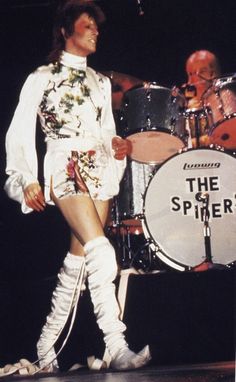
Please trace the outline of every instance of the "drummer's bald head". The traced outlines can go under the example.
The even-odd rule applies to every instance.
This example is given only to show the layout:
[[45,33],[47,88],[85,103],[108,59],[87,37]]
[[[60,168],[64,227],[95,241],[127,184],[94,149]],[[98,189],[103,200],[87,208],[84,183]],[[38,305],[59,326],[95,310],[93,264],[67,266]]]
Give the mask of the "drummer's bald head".
[[194,52],[187,58],[186,63],[186,72],[190,74],[196,64],[201,65],[201,64],[209,66],[213,71],[214,69],[215,76],[219,76],[220,74],[220,67],[218,59],[215,54],[207,50],[198,50]]

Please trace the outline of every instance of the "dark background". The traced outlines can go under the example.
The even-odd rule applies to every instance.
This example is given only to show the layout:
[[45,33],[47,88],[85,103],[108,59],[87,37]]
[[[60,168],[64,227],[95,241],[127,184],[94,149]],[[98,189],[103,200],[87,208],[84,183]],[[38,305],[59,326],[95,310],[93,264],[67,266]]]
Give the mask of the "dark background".
[[[160,85],[170,87],[182,84],[186,79],[184,67],[186,59],[195,49],[206,49],[213,51],[220,59],[222,74],[234,73],[236,69],[236,22],[236,2],[232,0],[223,2],[200,0],[196,1],[144,0],[140,2],[144,14],[140,16],[138,0],[97,0],[107,17],[106,23],[102,27],[97,52],[88,59],[90,65],[98,70],[105,71],[111,70],[131,75],[143,80],[153,81]],[[55,267],[64,255],[68,242],[68,232],[60,216],[53,207],[47,207],[47,211],[41,214],[35,213],[22,215],[18,204],[8,199],[3,190],[5,178],[5,152],[4,145],[5,135],[17,103],[20,90],[27,75],[38,66],[44,64],[51,47],[51,35],[54,10],[58,1],[34,0],[2,0],[0,4],[0,25],[1,47],[0,63],[1,73],[0,100],[0,149],[1,155],[0,178],[1,198],[0,219],[1,241],[1,259],[3,276],[11,272],[35,277],[55,273]]]
[[[186,58],[196,49],[207,49],[212,51],[219,57],[223,74],[234,73],[236,69],[236,46],[235,42],[236,32],[236,1],[219,2],[198,0],[198,1],[143,0],[141,4],[144,14],[140,15],[137,0],[99,0],[98,3],[107,15],[107,22],[102,26],[97,52],[88,59],[90,65],[98,70],[107,71],[111,70],[134,76],[143,80],[153,81],[160,85],[170,87],[182,84],[186,79],[184,67]],[[0,63],[1,73],[0,100],[0,119],[1,123],[0,138],[1,165],[0,170],[1,203],[0,214],[1,244],[1,259],[8,271],[35,275],[53,272],[55,263],[61,259],[58,252],[63,256],[67,246],[67,231],[59,214],[49,207],[44,214],[33,213],[26,216],[21,214],[19,205],[7,198],[2,188],[5,180],[5,152],[4,145],[5,135],[17,103],[20,90],[27,75],[38,66],[44,64],[51,47],[51,35],[54,10],[58,2],[42,0],[7,0],[0,3],[0,25],[1,47]]]
[[[20,90],[27,75],[38,66],[44,64],[51,47],[51,33],[54,8],[58,2],[42,0],[0,0],[0,35],[1,39],[0,70],[1,75],[0,86],[0,151],[1,155],[0,176],[0,298],[1,305],[0,318],[0,358],[2,363],[15,361],[23,355],[32,359],[32,348],[38,336],[47,311],[50,306],[50,296],[54,287],[56,274],[67,251],[69,235],[68,229],[58,211],[53,207],[47,207],[44,213],[21,214],[20,205],[7,198],[3,190],[5,178],[5,151],[4,147],[5,135],[17,103]],[[141,4],[144,14],[140,16],[137,0],[98,0],[99,4],[106,13],[107,21],[101,29],[97,53],[88,59],[89,65],[100,71],[116,71],[169,87],[182,84],[186,80],[184,67],[186,59],[196,49],[207,49],[212,51],[219,57],[223,74],[235,73],[236,69],[236,0],[222,2],[201,0],[143,0]],[[210,319],[203,317],[205,327],[197,318],[196,311],[190,318],[186,338],[191,336],[191,324],[199,322],[199,330],[194,330],[196,343],[202,336],[201,331],[205,331],[207,337],[209,328],[216,328],[216,332],[230,341],[230,351],[219,341],[214,345],[217,337],[212,333],[209,340],[209,355],[203,351],[206,343],[199,345],[199,358],[193,355],[190,361],[210,361],[214,346],[219,351],[213,360],[228,359],[232,356],[232,309],[233,292],[230,287],[222,278],[209,277],[205,273],[195,285],[209,290],[208,283],[212,286],[212,297],[215,284],[222,291],[219,280],[229,287],[230,293],[217,292],[213,299],[209,297],[203,310],[196,304],[199,315],[209,305],[210,300],[214,305]],[[180,333],[186,329],[185,324],[172,319],[175,307],[181,310],[179,321],[194,307],[194,300],[203,301],[204,290],[194,289],[192,280],[184,285],[185,278],[192,275],[173,275],[163,279],[162,295],[159,288],[162,279],[155,280],[154,287],[158,289],[156,293],[161,299],[165,299],[164,291],[170,293],[158,308],[157,315],[162,322],[157,324],[158,337],[157,342],[159,347],[161,333],[169,334],[161,324],[172,325],[173,333]],[[169,355],[169,362],[188,362],[185,344],[180,350],[180,338],[172,337],[172,345],[176,339],[176,346],[173,346],[173,357],[170,356],[169,347],[160,347],[164,353],[159,359],[165,363]],[[197,295],[192,297],[189,304],[184,305],[184,292],[195,290]],[[171,289],[171,277],[179,277],[176,285]],[[219,315],[223,317],[221,324],[215,321],[218,316],[218,308],[222,308]],[[142,314],[133,315],[133,310],[130,314],[133,320],[141,318]],[[155,290],[151,289],[149,297],[154,295]],[[182,289],[178,287],[180,280],[183,284]],[[163,340],[168,345],[170,337]],[[169,308],[170,312],[166,312],[162,307]],[[229,332],[221,332],[222,327]],[[202,281],[203,277],[206,281],[206,286]],[[148,289],[140,288],[146,293]],[[148,319],[156,316],[151,314]],[[225,317],[223,312],[228,312]],[[138,294],[140,289],[135,290]]]

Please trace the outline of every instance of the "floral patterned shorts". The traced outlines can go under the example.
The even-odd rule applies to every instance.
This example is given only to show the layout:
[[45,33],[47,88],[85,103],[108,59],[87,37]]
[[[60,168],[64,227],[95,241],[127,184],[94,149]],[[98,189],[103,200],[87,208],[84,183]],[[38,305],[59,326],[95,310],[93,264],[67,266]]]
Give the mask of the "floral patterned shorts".
[[61,146],[48,150],[45,159],[44,167],[45,183],[45,193],[46,201],[50,203],[50,188],[52,184],[54,194],[59,198],[62,198],[71,195],[89,195],[94,199],[103,200],[107,200],[111,198],[119,192],[119,181],[120,181],[114,168],[114,158],[111,158],[102,144],[97,143],[88,149],[89,150],[70,148]]

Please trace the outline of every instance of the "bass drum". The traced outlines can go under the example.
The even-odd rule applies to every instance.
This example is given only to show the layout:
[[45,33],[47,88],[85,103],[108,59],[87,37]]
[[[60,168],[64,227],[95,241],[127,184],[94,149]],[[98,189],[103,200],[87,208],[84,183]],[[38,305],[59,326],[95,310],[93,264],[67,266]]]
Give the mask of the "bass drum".
[[157,256],[167,264],[176,269],[181,270],[191,269],[204,262],[206,258],[204,217],[205,205],[198,196],[202,194],[208,195],[208,222],[210,229],[210,239],[212,263],[225,265],[233,263],[236,259],[236,175],[236,159],[228,153],[209,148],[200,148],[195,150],[191,149],[174,156],[161,165],[150,181],[144,196],[143,227],[145,237],[151,242],[151,247],[157,251]]

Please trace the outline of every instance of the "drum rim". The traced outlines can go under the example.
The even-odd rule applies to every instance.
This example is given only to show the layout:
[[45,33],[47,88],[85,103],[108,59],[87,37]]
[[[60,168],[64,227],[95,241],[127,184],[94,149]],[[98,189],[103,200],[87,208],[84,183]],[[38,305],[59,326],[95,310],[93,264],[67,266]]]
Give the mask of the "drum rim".
[[155,126],[151,126],[153,127],[147,129],[143,127],[138,128],[131,131],[124,131],[126,132],[122,135],[126,138],[130,137],[134,135],[139,134],[149,133],[154,132],[152,133],[160,132],[173,135],[175,134],[172,134],[171,130],[164,127]]
[[171,88],[166,87],[166,86],[159,85],[158,86],[156,82],[141,82],[141,83],[132,87],[125,92],[124,93],[124,98],[125,96],[125,95],[132,92],[133,91],[140,89],[144,89],[146,91],[150,89],[155,89],[168,90],[170,93],[171,96]]
[[[186,149],[181,152],[175,154],[164,161],[153,174],[148,183],[143,197],[143,204],[142,217],[141,221],[144,235],[146,239],[150,241],[157,250],[161,252],[162,256],[161,260],[165,262],[168,265],[172,266],[178,270],[193,270],[195,267],[200,265],[202,262],[201,260],[198,265],[190,266],[186,264],[181,263],[178,261],[170,257],[162,247],[162,245],[154,239],[153,235],[150,231],[147,220],[145,212],[146,199],[148,190],[150,185],[154,178],[157,172],[168,162],[176,157],[180,155],[186,154],[193,151],[213,151],[221,153],[226,154],[234,159],[236,159],[228,150],[224,148],[220,149],[216,147],[201,147],[197,148],[190,148]],[[164,260],[167,259],[167,261]]]
[[234,83],[235,81],[236,83],[236,73],[232,73],[228,75],[224,75],[217,77],[214,78],[208,89],[205,90],[202,95],[201,98],[203,101],[208,98],[208,94],[209,95],[216,92],[221,90],[221,88],[225,87],[225,85]]
[[[155,173],[159,171],[159,169],[163,166],[169,161],[173,159],[177,156],[184,154],[188,152],[195,151],[215,151],[219,152],[224,153],[236,159],[231,153],[230,150],[226,149],[227,148],[214,146],[212,147],[207,147],[191,148],[187,148],[181,151],[174,154],[162,162],[161,161],[160,165]],[[146,188],[143,198],[144,202],[145,200],[148,187],[152,180],[155,174],[153,174],[153,177],[151,177],[147,185],[147,190]]]
[[216,77],[213,79],[213,82],[219,80],[223,79],[227,79],[232,78],[230,79],[236,80],[236,73],[226,73],[226,74]]
[[[143,214],[143,216],[141,220],[143,232],[144,236],[149,243],[151,249],[156,252],[158,257],[164,262],[168,265],[180,271],[184,271],[193,269],[195,267],[190,267],[172,259],[171,257],[167,255],[161,246],[156,242],[151,233],[147,224],[145,223],[147,222],[145,214]],[[160,255],[157,254],[162,254]]]

